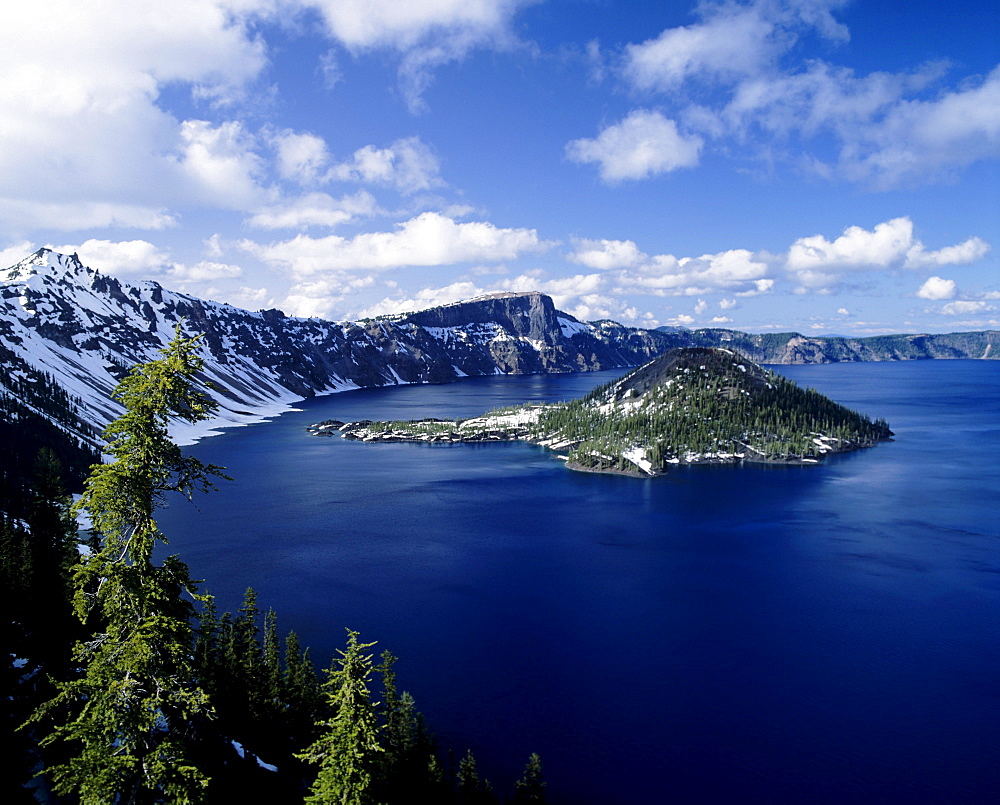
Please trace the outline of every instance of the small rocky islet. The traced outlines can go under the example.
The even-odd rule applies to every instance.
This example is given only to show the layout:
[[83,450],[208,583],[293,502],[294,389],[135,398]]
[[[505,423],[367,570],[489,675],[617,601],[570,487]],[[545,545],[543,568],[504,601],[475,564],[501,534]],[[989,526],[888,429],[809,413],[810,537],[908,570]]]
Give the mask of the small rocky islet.
[[325,420],[307,428],[311,434],[372,442],[457,443],[523,441],[557,451],[572,469],[650,477],[681,464],[759,462],[814,465],[827,455],[872,446],[893,436],[886,422],[868,418],[764,368],[736,352],[720,348],[677,348],[666,352],[629,373],[571,402],[507,407],[464,420],[429,419],[390,422]]

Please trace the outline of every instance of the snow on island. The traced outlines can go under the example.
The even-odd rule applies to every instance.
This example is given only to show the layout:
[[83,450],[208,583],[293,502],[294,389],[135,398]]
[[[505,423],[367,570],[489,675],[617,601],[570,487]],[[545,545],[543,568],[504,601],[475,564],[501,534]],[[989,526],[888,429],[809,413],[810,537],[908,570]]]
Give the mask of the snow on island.
[[663,474],[672,464],[763,462],[815,464],[825,455],[870,447],[893,436],[884,420],[874,421],[767,370],[729,349],[685,348],[670,351],[580,399],[568,403],[527,405],[496,410],[475,418],[460,420],[430,419],[388,422],[327,420],[308,427],[311,434],[372,442],[420,442],[442,444],[523,440],[558,452],[572,469],[647,477]]

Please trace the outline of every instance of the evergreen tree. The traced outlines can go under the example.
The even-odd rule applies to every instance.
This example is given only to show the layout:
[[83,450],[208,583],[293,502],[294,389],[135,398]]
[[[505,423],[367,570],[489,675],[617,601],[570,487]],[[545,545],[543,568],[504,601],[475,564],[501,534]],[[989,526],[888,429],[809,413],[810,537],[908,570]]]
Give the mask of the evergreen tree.
[[154,546],[163,538],[152,516],[167,492],[177,491],[189,497],[194,492],[212,489],[211,477],[221,475],[220,469],[187,456],[169,439],[168,426],[175,418],[191,423],[210,417],[215,403],[194,389],[194,377],[202,363],[196,352],[199,339],[183,337],[180,326],[159,359],[134,367],[113,392],[126,411],[103,432],[112,463],[93,465],[79,507],[88,512],[102,545],[75,572],[75,606],[78,617],[95,629],[93,636],[75,645],[74,660],[80,675],[57,684],[56,696],[37,710],[30,721],[47,731],[40,744],[61,748],[65,758],[47,769],[57,793],[76,793],[82,803],[170,801],[176,803],[200,802],[208,782],[205,773],[191,761],[198,723],[211,715],[208,699],[196,681],[192,649],[194,608],[181,594],[197,595],[186,566],[174,556],[157,566],[152,563]]
[[332,663],[324,689],[328,704],[334,715],[319,725],[326,730],[299,758],[308,762],[320,764],[320,770],[305,802],[317,805],[370,805],[376,781],[379,755],[383,750],[379,742],[379,729],[374,705],[370,699],[369,680],[373,669],[372,656],[362,653],[375,643],[363,644],[357,642],[358,633],[348,629],[347,650],[337,650],[341,656]]
[[492,786],[488,780],[481,779],[478,773],[476,760],[470,748],[460,762],[457,775],[457,784],[458,802],[464,805],[494,805],[498,801],[492,790]]
[[542,775],[540,759],[537,753],[532,753],[526,766],[522,778],[515,783],[515,792],[511,805],[527,805],[531,803],[545,803],[545,783]]

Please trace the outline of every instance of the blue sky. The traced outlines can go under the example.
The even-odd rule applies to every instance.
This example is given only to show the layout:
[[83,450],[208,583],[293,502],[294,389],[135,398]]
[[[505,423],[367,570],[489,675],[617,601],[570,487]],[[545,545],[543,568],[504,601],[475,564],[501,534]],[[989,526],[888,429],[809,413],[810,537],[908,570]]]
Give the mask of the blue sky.
[[342,319],[421,308],[496,291],[541,290],[581,319],[612,318],[630,325],[715,326],[855,335],[1000,328],[1000,15],[995,2],[847,2],[816,0],[716,3],[579,0],[180,0],[167,4],[142,0],[44,0],[5,11],[0,50],[5,55],[0,98],[0,263],[7,266],[42,245],[79,253],[84,262],[130,281],[153,278],[167,287],[253,309],[278,307],[290,314]]

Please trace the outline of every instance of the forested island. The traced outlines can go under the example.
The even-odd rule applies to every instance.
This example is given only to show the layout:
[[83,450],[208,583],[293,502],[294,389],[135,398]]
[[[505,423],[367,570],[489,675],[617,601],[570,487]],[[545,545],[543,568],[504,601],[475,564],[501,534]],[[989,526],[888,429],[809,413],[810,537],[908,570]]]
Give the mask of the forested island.
[[680,348],[670,350],[617,380],[597,388],[580,399],[563,403],[508,407],[466,420],[425,419],[412,421],[360,422],[324,421],[311,426],[308,431],[319,436],[339,434],[345,438],[373,442],[404,442],[454,443],[522,440],[560,452],[572,469],[643,476],[661,475],[672,465],[699,463],[772,462],[802,464],[816,463],[825,455],[868,447],[893,436],[885,420],[873,420],[759,366],[738,353],[722,348]]

